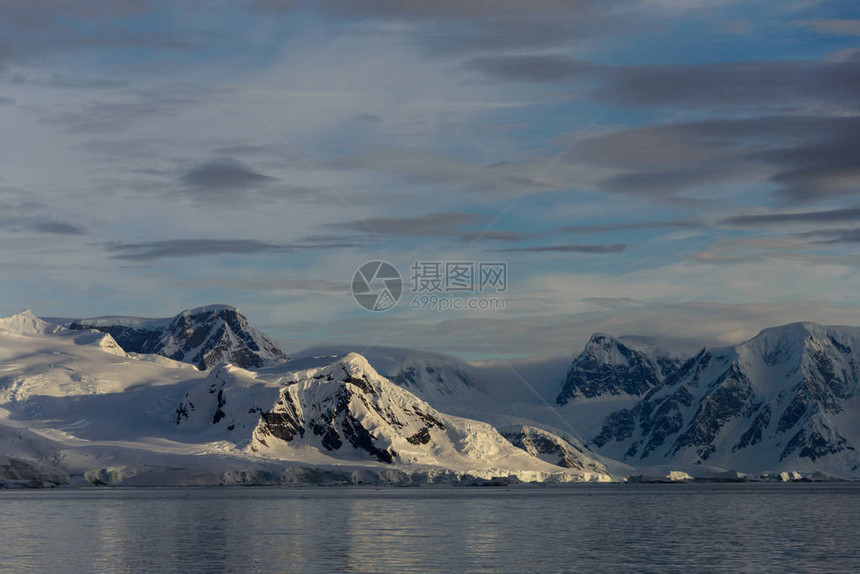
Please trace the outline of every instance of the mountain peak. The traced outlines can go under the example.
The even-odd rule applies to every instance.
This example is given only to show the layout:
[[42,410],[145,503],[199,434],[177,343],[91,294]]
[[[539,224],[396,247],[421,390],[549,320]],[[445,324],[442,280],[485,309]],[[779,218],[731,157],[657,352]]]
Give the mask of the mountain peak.
[[620,340],[608,334],[597,332],[592,335],[581,353],[573,361],[567,373],[564,384],[556,400],[559,405],[563,405],[576,398],[594,398],[606,395],[626,395],[635,396],[642,395],[661,384],[665,377],[681,365],[678,359],[659,355],[653,356],[649,353],[630,347]]
[[179,315],[192,316],[208,313],[219,313],[225,311],[232,311],[238,314],[243,315],[240,309],[234,306],[226,304],[212,304],[193,308],[182,311]]
[[25,335],[35,335],[55,333],[63,329],[61,326],[47,322],[37,317],[28,309],[27,309],[9,317],[0,318],[0,329],[14,332]]
[[286,362],[288,358],[267,335],[254,328],[238,308],[230,305],[217,304],[184,310],[172,318],[160,320],[131,320],[121,317],[107,317],[94,320],[79,320],[70,325],[74,329],[93,328],[111,334],[126,351],[148,354],[158,354],[175,360],[193,364],[202,370],[212,367],[223,361],[233,363],[242,368],[257,368],[273,363]]

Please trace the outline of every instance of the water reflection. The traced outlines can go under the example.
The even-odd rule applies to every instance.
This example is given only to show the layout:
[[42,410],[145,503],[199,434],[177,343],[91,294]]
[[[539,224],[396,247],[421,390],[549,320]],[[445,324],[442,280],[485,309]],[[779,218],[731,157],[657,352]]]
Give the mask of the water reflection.
[[468,488],[128,489],[0,492],[3,534],[0,538],[0,572],[128,572],[132,571],[187,572],[301,572],[306,571],[415,572],[431,570],[444,572],[644,570],[659,571],[744,570],[860,571],[860,551],[853,542],[860,538],[860,485],[624,485],[494,489]]

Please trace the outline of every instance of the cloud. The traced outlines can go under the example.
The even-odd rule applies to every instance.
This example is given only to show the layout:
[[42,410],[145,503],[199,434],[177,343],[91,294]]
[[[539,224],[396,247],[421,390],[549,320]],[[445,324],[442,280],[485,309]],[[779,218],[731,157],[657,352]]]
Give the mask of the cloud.
[[217,88],[205,89],[186,85],[173,84],[144,89],[121,89],[108,94],[109,100],[89,100],[63,111],[49,115],[42,119],[45,123],[62,127],[65,131],[75,134],[107,134],[114,135],[127,130],[143,120],[150,121],[177,115],[181,111],[206,100],[210,100],[221,91]]
[[809,232],[797,235],[807,237],[822,237],[826,238],[814,242],[821,244],[851,244],[860,243],[860,228],[854,228],[850,229],[821,230]]
[[29,229],[37,232],[44,233],[62,235],[83,235],[87,233],[85,228],[77,224],[73,223],[58,221],[31,221],[28,226]]
[[567,162],[614,174],[591,183],[597,190],[667,199],[672,199],[700,188],[709,189],[709,196],[724,189],[736,192],[745,185],[773,184],[775,195],[786,202],[803,203],[855,195],[860,179],[860,158],[855,150],[860,148],[860,116],[804,116],[782,115],[744,118],[720,118],[691,122],[679,122],[622,129],[583,140],[566,158]]
[[105,245],[106,249],[113,254],[111,258],[130,261],[149,261],[163,259],[223,255],[260,255],[296,252],[305,250],[328,249],[338,249],[359,246],[354,243],[306,244],[285,245],[245,239],[176,239],[133,243],[114,243]]
[[[361,348],[369,340],[376,340],[379,345],[403,345],[403,333],[409,333],[410,344],[422,349],[465,356],[492,358],[514,356],[565,356],[571,359],[581,351],[592,332],[606,332],[616,336],[643,337],[656,346],[692,353],[704,346],[718,347],[737,344],[754,336],[764,328],[800,321],[814,321],[826,324],[860,324],[860,308],[851,304],[809,303],[772,303],[658,302],[613,306],[599,302],[579,300],[580,304],[587,303],[580,312],[561,312],[545,315],[494,317],[445,317],[435,322],[420,321],[418,316],[403,320],[393,317],[341,321],[325,330],[326,338],[307,343],[326,343],[341,342]],[[563,376],[564,368],[557,375]]]
[[611,3],[599,3],[582,0],[538,0],[527,2],[516,0],[499,0],[492,2],[481,0],[445,0],[428,2],[419,0],[392,1],[388,0],[324,0],[313,2],[304,2],[300,0],[255,0],[257,8],[264,11],[286,13],[302,8],[309,8],[332,19],[389,22],[407,25],[403,35],[417,41],[430,52],[439,53],[509,50],[518,47],[545,47],[580,43],[586,39],[619,33],[638,24],[640,29],[650,22],[647,12],[634,13],[625,9],[636,6],[637,2],[622,0]]
[[392,176],[398,180],[417,185],[464,187],[482,192],[503,195],[517,195],[527,192],[543,191],[558,188],[557,183],[535,177],[531,174],[539,173],[544,166],[537,167],[533,165],[503,162],[486,165],[475,164],[456,159],[452,159],[418,149],[400,149],[388,148],[368,153],[345,156],[330,160],[326,165],[330,168],[374,173]]
[[73,76],[68,74],[54,73],[47,79],[47,85],[58,88],[67,89],[108,89],[124,87],[128,84],[119,80],[100,78],[90,78]]
[[467,66],[494,78],[514,81],[535,82],[539,83],[587,79],[590,75],[594,74],[599,67],[591,63],[577,60],[557,54],[547,55],[520,55],[481,57],[473,59],[467,62]]
[[[378,217],[361,219],[342,223],[339,227],[381,238],[397,237],[404,238],[414,238],[433,237],[450,238],[465,242],[470,242],[479,240],[509,242],[517,242],[540,235],[532,232],[505,230],[469,230],[465,228],[471,225],[484,224],[490,219],[487,215],[465,212],[439,212],[407,217]],[[349,239],[351,236],[337,235],[316,235],[306,239],[316,241],[335,241]]]
[[720,220],[721,224],[734,226],[749,227],[790,224],[812,224],[831,223],[860,222],[860,208],[847,207],[822,211],[788,212],[765,213],[733,216]]
[[477,214],[458,212],[442,212],[402,218],[388,217],[377,217],[351,221],[340,226],[354,231],[367,232],[382,236],[412,237],[447,236],[460,234],[462,226],[476,223],[486,218]]
[[599,100],[626,106],[648,107],[653,106],[675,106],[687,109],[722,107],[798,106],[828,104],[857,110],[860,103],[860,64],[851,62],[771,61],[743,61],[706,64],[671,65],[650,65],[601,70],[606,82],[594,92]]
[[[146,17],[166,6],[146,0],[29,0],[25,2],[2,0],[0,6],[0,62],[30,63],[48,56],[60,54],[64,57],[74,51],[108,48],[126,48],[153,51],[187,49],[195,45],[188,39],[200,36],[193,28],[185,27],[154,31],[146,29],[151,26]],[[194,6],[189,3],[182,3],[186,8]]]
[[621,231],[650,230],[658,230],[678,228],[699,228],[705,226],[704,222],[698,220],[686,219],[681,220],[677,220],[646,222],[625,222],[585,225],[567,226],[556,228],[551,232],[556,233],[589,234],[607,233]]
[[17,2],[13,0],[6,0],[0,3],[0,20],[18,27],[37,30],[56,26],[58,20],[67,19],[99,19],[138,14],[149,9],[148,3],[143,0],[91,0],[87,2],[78,2],[66,0],[29,0],[25,2]]
[[[495,17],[501,13],[524,17],[536,14],[555,17],[561,14],[573,15],[578,11],[582,13],[592,8],[591,3],[581,0],[564,1],[554,0],[535,0],[526,4],[516,0],[497,0],[491,3],[481,0],[437,0],[433,2],[423,2],[419,0],[392,1],[388,0],[324,0],[313,4],[330,13],[354,16],[369,16],[385,18],[413,18],[422,20],[435,18],[468,20]],[[258,8],[274,11],[290,11],[309,3],[299,0],[256,0]]]
[[562,54],[518,54],[481,57],[470,60],[465,65],[491,78],[504,81],[541,83],[560,82],[580,82],[593,100],[625,107],[673,106],[684,109],[751,108],[784,106],[795,107],[831,105],[856,110],[860,105],[860,63],[852,60],[834,60],[748,61],[684,64],[621,66],[604,65],[576,59]]
[[846,48],[848,49],[839,50],[827,55],[828,60],[836,62],[860,62],[860,48]]
[[555,245],[496,249],[492,251],[512,253],[517,252],[550,253],[568,253],[591,254],[602,254],[619,253],[625,251],[629,246],[624,244],[589,245],[577,244],[568,244],[566,245]]
[[509,242],[517,242],[538,236],[541,234],[516,231],[487,229],[483,231],[465,232],[459,234],[459,238],[464,241],[469,242],[483,240]]
[[306,295],[313,295],[324,294],[341,296],[350,292],[347,285],[344,281],[339,282],[315,279],[278,279],[258,277],[249,279],[208,279],[190,280],[179,282],[182,286],[193,289],[209,289],[213,288],[242,291],[254,291],[300,293]]
[[830,19],[820,19],[798,20],[793,22],[794,25],[806,28],[823,35],[836,36],[860,36],[860,19],[842,19],[832,18]]
[[54,235],[63,235],[70,236],[87,234],[87,229],[79,223],[56,218],[48,205],[29,198],[29,194],[12,192],[22,200],[5,201],[0,199],[0,230],[18,233],[32,233]]
[[277,179],[255,171],[245,164],[231,157],[221,157],[206,162],[192,168],[179,178],[179,182],[185,187],[206,190],[213,190],[233,189],[238,190],[256,187],[267,184]]

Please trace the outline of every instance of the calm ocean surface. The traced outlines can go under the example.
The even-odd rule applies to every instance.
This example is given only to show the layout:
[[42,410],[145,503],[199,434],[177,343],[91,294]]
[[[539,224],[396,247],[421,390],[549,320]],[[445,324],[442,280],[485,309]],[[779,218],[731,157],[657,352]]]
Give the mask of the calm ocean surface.
[[860,484],[748,484],[590,485],[534,487],[308,488],[257,488],[99,489],[39,491],[0,491],[0,572],[557,572],[634,571],[667,572],[735,571],[860,572]]

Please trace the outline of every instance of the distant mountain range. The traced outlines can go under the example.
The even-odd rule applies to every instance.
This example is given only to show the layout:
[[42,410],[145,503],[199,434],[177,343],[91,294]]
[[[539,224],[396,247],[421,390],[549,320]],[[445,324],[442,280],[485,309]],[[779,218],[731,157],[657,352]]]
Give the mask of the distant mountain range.
[[171,318],[161,319],[143,319],[131,317],[103,317],[68,321],[67,327],[78,330],[94,329],[111,334],[124,350],[137,353],[161,355],[179,361],[191,363],[204,370],[222,362],[228,362],[244,368],[256,368],[287,361],[288,357],[271,339],[251,326],[247,319],[237,308],[226,305],[213,305],[184,311]]
[[[858,420],[860,413],[860,328],[828,327],[812,323],[797,323],[765,330],[751,340],[733,347],[703,350],[655,381],[654,371],[644,370],[642,382],[634,388],[648,390],[634,406],[611,413],[590,444],[600,452],[633,465],[666,464],[685,466],[708,464],[754,470],[779,469],[826,470],[843,474],[858,475],[860,436]],[[635,367],[625,367],[622,381],[639,373]],[[614,392],[614,387],[607,385],[607,392]]]
[[[68,323],[73,329],[45,322],[27,311],[0,322],[0,483],[176,484],[369,482],[374,483],[480,482],[488,480],[558,482],[611,480],[608,471],[581,446],[545,431],[543,439],[514,444],[489,423],[440,412],[406,388],[439,385],[440,392],[450,395],[469,386],[458,369],[449,365],[433,367],[412,357],[399,372],[404,376],[402,387],[378,373],[361,354],[308,357],[287,363],[285,355],[268,344],[262,368],[251,370],[223,361],[201,372],[213,356],[248,358],[246,350],[270,341],[250,327],[237,309],[220,306],[189,310],[166,322],[114,317]],[[127,342],[153,341],[126,353],[112,333]],[[149,349],[168,356],[140,353]]]
[[372,348],[360,355],[340,346],[310,349],[291,359],[234,307],[218,305],[186,310],[167,320],[124,317],[44,321],[27,312],[0,320],[0,483],[174,484],[482,481],[491,479],[561,482],[607,480],[637,473],[673,476],[701,476],[733,469],[750,473],[820,473],[859,478],[860,410],[860,328],[799,323],[769,329],[739,346],[703,350],[690,356],[597,332],[551,388],[546,369],[517,373],[505,384],[498,369],[437,354],[402,349]]

